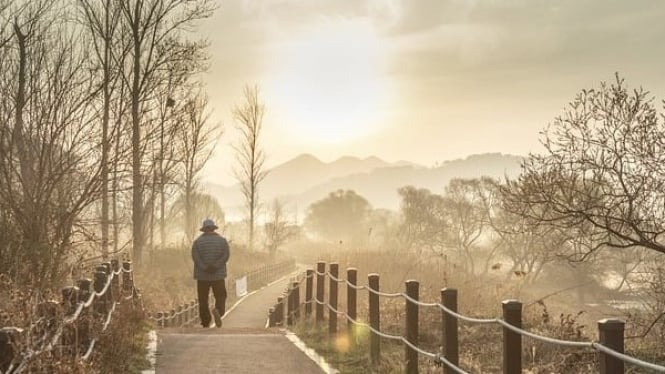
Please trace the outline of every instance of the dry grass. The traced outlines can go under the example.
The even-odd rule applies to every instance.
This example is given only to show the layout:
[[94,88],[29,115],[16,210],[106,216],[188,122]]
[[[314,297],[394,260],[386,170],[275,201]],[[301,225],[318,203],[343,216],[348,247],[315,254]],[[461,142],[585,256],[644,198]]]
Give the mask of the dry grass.
[[[105,315],[94,316],[87,310],[73,324],[65,326],[61,338],[52,350],[45,350],[26,361],[28,365],[24,367],[24,372],[37,373],[135,373],[149,366],[145,359],[145,324],[142,311],[138,305],[135,308],[131,301],[125,301],[116,307],[108,329],[102,334],[102,326]],[[44,337],[51,337],[64,318],[66,304],[58,302],[54,293],[49,290],[38,291],[30,287],[21,287],[10,282],[7,278],[0,275],[0,326],[10,326],[22,329],[22,333],[13,334],[12,344],[16,365],[20,364],[19,352],[39,351],[39,347],[44,347]],[[80,359],[90,343],[83,337],[86,335],[98,338],[91,359],[85,362]],[[9,363],[0,363],[0,370],[6,370]]]
[[[103,316],[93,317],[89,314],[83,314],[72,327],[65,327],[60,343],[51,351],[47,351],[33,358],[25,371],[37,373],[136,373],[150,366],[146,358],[147,331],[151,328],[142,307],[146,310],[166,310],[196,297],[189,250],[179,249],[161,250],[141,266],[134,269],[134,281],[143,296],[144,304],[125,301],[116,307],[110,324],[105,332],[101,331]],[[19,286],[14,284],[0,273],[0,327],[12,326],[23,329],[22,333],[16,334],[13,340],[14,352],[22,352],[42,345],[41,337],[48,332],[53,332],[63,318],[66,305],[60,302],[60,288],[37,290],[27,285]],[[235,298],[233,279],[265,264],[285,260],[283,255],[271,260],[266,253],[249,253],[241,248],[235,248],[228,266],[229,270],[227,285],[230,303],[234,302]],[[84,331],[89,331],[89,335],[98,339],[90,360],[84,363],[80,358],[87,347]],[[78,322],[90,324],[89,330],[79,327]],[[74,345],[61,345],[70,338]],[[6,369],[7,363],[0,362],[0,370]],[[89,276],[87,271],[83,276]]]
[[[468,276],[436,259],[428,259],[403,253],[345,251],[336,253],[310,251],[305,258],[339,262],[340,277],[345,278],[347,267],[357,267],[359,284],[367,284],[367,273],[379,273],[381,292],[405,292],[405,280],[414,279],[420,281],[420,300],[426,302],[438,302],[442,288],[449,287],[458,289],[458,309],[461,314],[483,318],[501,317],[501,301],[508,299],[523,299],[523,327],[527,330],[543,336],[573,341],[592,341],[597,339],[595,322],[598,318],[581,309],[576,309],[575,304],[563,305],[560,299],[553,298],[553,306],[548,304],[549,300],[533,301],[537,294],[525,287],[522,280],[493,275],[481,276]],[[296,332],[305,342],[316,349],[343,373],[378,372],[403,372],[404,348],[400,343],[396,348],[389,340],[381,339],[382,355],[380,368],[372,368],[367,361],[368,346],[362,338],[348,350],[340,350],[339,345],[327,338],[327,321],[323,327],[308,322],[296,326]],[[523,341],[523,368],[526,373],[593,373],[598,371],[595,352],[590,349],[568,348],[541,342],[525,337]],[[482,325],[459,322],[460,366],[471,372],[500,373],[502,369],[502,328],[496,324]],[[438,308],[419,307],[419,346],[426,351],[437,353],[441,350],[441,312]],[[405,299],[380,297],[381,331],[393,335],[405,335]],[[627,351],[651,362],[662,362],[662,350],[651,344],[638,351],[639,345],[627,339]],[[358,291],[358,319],[367,322],[367,291]],[[422,373],[441,372],[441,368],[425,357],[420,356],[420,369]],[[339,284],[338,310],[346,310],[346,285]],[[341,336],[347,336],[346,321],[339,317],[338,324]],[[330,288],[326,282],[326,293]]]
[[[196,283],[193,277],[193,267],[189,248],[168,248],[156,252],[143,266],[136,270],[135,281],[144,296],[145,308],[150,311],[168,311],[175,307],[196,299]],[[231,248],[231,256],[227,266],[228,271],[226,284],[228,297],[227,303],[232,303],[236,300],[234,279],[263,265],[284,260],[287,257],[281,256],[271,259],[266,252],[249,252],[243,247],[236,245]]]
[[119,314],[112,320],[105,333],[100,335],[99,346],[92,360],[95,367],[104,369],[100,372],[112,374],[135,373],[140,373],[141,370],[149,368],[150,364],[147,359],[147,333],[150,327],[145,319],[142,311],[137,308],[133,308],[131,303],[119,304],[115,312]]

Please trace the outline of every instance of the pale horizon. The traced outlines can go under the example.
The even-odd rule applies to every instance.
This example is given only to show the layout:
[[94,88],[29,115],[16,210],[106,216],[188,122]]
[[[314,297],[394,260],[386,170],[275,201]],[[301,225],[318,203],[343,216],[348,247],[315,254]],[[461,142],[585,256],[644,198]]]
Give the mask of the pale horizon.
[[225,133],[218,141],[214,156],[204,171],[203,180],[226,185],[236,183],[232,171],[235,161],[231,145],[237,138],[229,112],[241,99],[244,84],[258,85],[266,108],[261,143],[266,153],[268,169],[306,152],[326,162],[348,155],[362,158],[374,156],[389,162],[404,160],[428,166],[481,153],[499,153],[521,155],[540,151],[539,134],[582,89],[598,87],[602,81],[612,81],[617,71],[631,88],[645,87],[658,101],[665,97],[665,77],[659,72],[665,49],[658,47],[665,28],[654,8],[665,10],[665,3],[653,1],[622,2],[593,0],[582,3],[573,1],[549,2],[534,1],[488,2],[450,0],[446,1],[304,0],[252,2],[239,0],[223,2],[212,18],[206,21],[196,34],[210,41],[210,69],[204,76],[214,120],[224,124]]

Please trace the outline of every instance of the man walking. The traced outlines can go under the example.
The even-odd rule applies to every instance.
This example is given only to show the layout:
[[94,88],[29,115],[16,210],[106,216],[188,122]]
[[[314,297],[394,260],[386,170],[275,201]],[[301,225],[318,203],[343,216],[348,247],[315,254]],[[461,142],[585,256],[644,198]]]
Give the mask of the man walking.
[[211,322],[211,314],[209,308],[208,299],[211,288],[215,299],[215,306],[212,310],[212,316],[218,328],[222,326],[222,322],[221,318],[225,312],[226,290],[225,286],[226,270],[226,264],[230,255],[230,250],[227,240],[222,236],[214,231],[218,228],[212,219],[204,220],[200,229],[202,233],[194,242],[192,248],[192,257],[194,264],[194,277],[197,281],[197,292],[201,325],[207,328]]

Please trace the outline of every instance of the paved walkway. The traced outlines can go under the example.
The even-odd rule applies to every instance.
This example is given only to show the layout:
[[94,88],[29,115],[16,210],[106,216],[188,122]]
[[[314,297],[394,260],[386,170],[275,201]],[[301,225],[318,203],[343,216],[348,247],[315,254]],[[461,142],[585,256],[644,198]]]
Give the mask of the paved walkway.
[[325,373],[321,368],[286,337],[283,329],[274,328],[266,329],[267,312],[288,284],[288,277],[248,296],[223,317],[223,328],[195,328],[165,329],[158,331],[158,344],[155,374],[206,373],[244,374],[242,373],[277,373],[312,374]]

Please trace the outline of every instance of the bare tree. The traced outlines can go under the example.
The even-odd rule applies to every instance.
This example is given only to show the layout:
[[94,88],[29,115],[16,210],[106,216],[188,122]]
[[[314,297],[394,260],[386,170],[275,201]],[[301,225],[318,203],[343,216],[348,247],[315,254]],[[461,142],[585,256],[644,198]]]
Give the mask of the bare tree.
[[[143,220],[145,216],[143,199],[144,175],[142,170],[143,158],[143,136],[141,131],[146,102],[159,82],[155,79],[157,74],[168,62],[177,57],[194,56],[188,48],[179,48],[182,44],[173,42],[181,33],[194,25],[196,21],[209,17],[214,9],[213,0],[132,0],[121,2],[122,14],[127,25],[131,46],[130,58],[131,68],[122,76],[131,96],[132,172],[132,215],[134,260],[140,263],[145,237]],[[198,46],[203,49],[204,44]]]
[[221,133],[221,126],[209,122],[209,114],[207,110],[207,99],[199,93],[190,98],[186,103],[179,118],[180,124],[177,129],[177,146],[180,162],[180,170],[183,177],[180,181],[182,199],[184,203],[184,220],[186,239],[190,240],[194,237],[196,228],[196,210],[195,197],[197,193],[199,173],[210,158],[214,149],[214,145]]
[[579,228],[583,226],[587,244],[578,247],[580,260],[603,247],[621,249],[641,246],[665,255],[665,196],[662,192],[665,188],[665,126],[648,93],[641,89],[629,91],[619,77],[611,84],[602,83],[598,90],[583,90],[561,116],[556,118],[544,133],[545,154],[532,155],[524,162],[522,175],[517,180],[508,182],[502,189],[507,210],[541,224],[553,226],[579,237]]
[[[177,234],[181,232],[185,234],[178,238],[189,242],[196,231],[196,222],[191,222],[193,217],[204,217],[213,219],[219,227],[225,227],[225,215],[216,198],[208,194],[199,192],[195,190],[187,196],[183,191],[177,197],[170,206],[169,213],[169,228]],[[190,222],[186,222],[189,218]]]
[[0,205],[7,212],[4,216],[3,229],[12,230],[17,241],[12,243],[1,263],[4,272],[18,276],[39,276],[35,283],[52,281],[61,275],[66,261],[76,239],[86,234],[86,210],[99,196],[100,186],[99,138],[92,105],[98,92],[93,83],[83,44],[74,31],[62,22],[63,14],[61,9],[51,7],[45,2],[31,2],[17,11],[13,24],[13,37],[0,52],[0,56],[15,56],[4,61],[0,77],[0,95],[10,98],[0,108],[0,118],[7,120],[7,126],[0,127],[0,160]]
[[[192,136],[187,138],[193,141],[200,141],[195,136],[204,136],[207,143],[202,149],[197,149],[194,157],[202,157],[194,162],[202,167],[208,160],[212,149],[206,149],[214,137],[221,135],[220,126],[208,124],[207,104],[207,100],[200,91],[199,84],[191,81],[194,75],[206,69],[207,56],[200,49],[198,44],[180,45],[176,47],[169,46],[168,49],[184,52],[168,61],[165,68],[159,73],[162,78],[156,100],[160,103],[157,133],[155,138],[156,148],[153,185],[158,189],[159,197],[159,219],[160,243],[164,244],[166,240],[166,220],[167,190],[177,188],[178,179],[176,175],[180,161],[177,146],[182,139],[181,132],[186,131]],[[173,121],[174,114],[179,111],[184,113],[189,120]],[[185,172],[185,180],[191,178],[190,173]],[[195,130],[198,126],[203,126],[205,130]],[[204,131],[204,134],[194,134],[198,131]],[[190,163],[190,168],[199,167]],[[185,158],[192,156],[185,153]],[[171,44],[178,41],[171,40]]]
[[101,246],[103,259],[108,256],[109,248],[109,228],[110,222],[109,203],[110,199],[109,184],[109,171],[112,140],[110,136],[110,127],[113,93],[116,86],[119,71],[117,63],[118,59],[113,57],[114,49],[121,49],[116,55],[124,55],[123,46],[117,46],[116,38],[120,17],[120,8],[116,2],[109,0],[79,0],[79,5],[85,26],[90,34],[94,53],[94,57],[101,67],[102,116],[101,123],[101,176],[102,182],[101,205]]
[[410,250],[419,252],[424,250],[432,252],[438,255],[442,255],[447,247],[445,224],[445,214],[443,208],[443,200],[442,196],[433,193],[427,189],[421,189],[410,186],[406,186],[397,190],[401,198],[401,209],[402,220],[399,230],[400,236],[397,238],[401,241],[402,246]]
[[265,223],[266,239],[266,243],[265,245],[268,250],[270,257],[274,259],[278,249],[288,241],[292,237],[296,234],[296,231],[293,224],[288,221],[285,215],[284,209],[284,205],[280,200],[276,199],[273,202],[272,207],[269,213],[270,217],[269,221]]
[[495,202],[495,195],[492,181],[486,177],[481,179],[454,179],[450,181],[443,195],[434,194],[425,189],[419,189],[409,186],[402,188],[398,191],[402,198],[402,208],[403,222],[401,230],[403,239],[409,247],[419,250],[427,250],[437,255],[446,257],[453,256],[470,274],[476,271],[476,259],[480,257],[481,249],[485,249],[485,265],[483,270],[487,270],[489,262],[499,249],[489,240],[482,241],[491,237],[490,217],[493,213]]
[[239,143],[234,146],[238,166],[235,172],[236,177],[240,184],[245,201],[248,215],[248,249],[253,250],[257,214],[259,207],[259,185],[267,175],[268,171],[264,170],[265,154],[260,144],[259,139],[262,129],[265,108],[259,99],[259,90],[257,86],[244,86],[244,102],[233,109],[233,113],[237,127],[241,134]]

